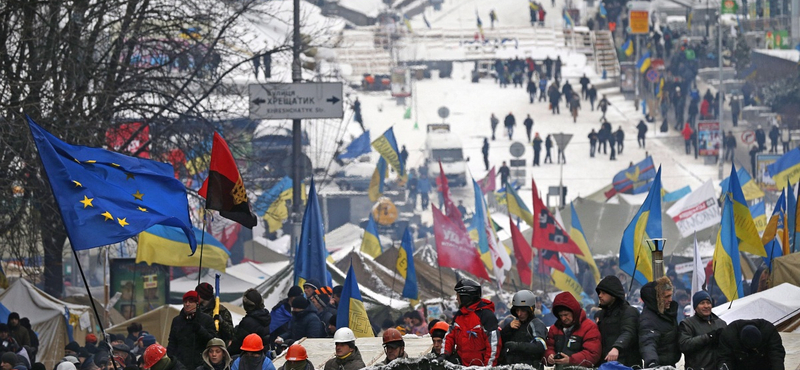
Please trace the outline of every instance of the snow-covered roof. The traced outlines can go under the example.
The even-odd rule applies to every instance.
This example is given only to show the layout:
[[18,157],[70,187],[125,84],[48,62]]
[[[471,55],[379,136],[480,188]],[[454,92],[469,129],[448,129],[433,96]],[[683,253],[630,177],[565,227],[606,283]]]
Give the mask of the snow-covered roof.
[[382,0],[339,0],[338,2],[339,6],[365,15],[371,18],[377,18],[381,11],[387,8]]
[[800,51],[793,49],[786,50],[774,49],[756,49],[755,52],[787,60],[797,63],[800,62]]

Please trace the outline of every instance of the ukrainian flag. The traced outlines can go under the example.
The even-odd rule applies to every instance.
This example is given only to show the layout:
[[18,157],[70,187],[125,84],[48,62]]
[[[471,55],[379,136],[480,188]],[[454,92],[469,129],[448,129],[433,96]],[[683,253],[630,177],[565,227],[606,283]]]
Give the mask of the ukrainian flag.
[[645,73],[649,67],[651,63],[651,54],[649,50],[643,54],[637,62],[636,66],[640,73]]
[[762,257],[766,255],[763,246],[764,244],[758,236],[758,232],[756,228],[750,211],[739,183],[739,178],[736,174],[735,166],[732,166],[731,173],[729,177],[728,187],[725,192],[729,195],[733,203],[733,215],[736,225],[735,232],[739,240],[739,248],[743,251],[751,253]]
[[372,142],[372,146],[398,174],[402,178],[406,177],[405,164],[401,162],[400,153],[396,139],[393,132],[393,128],[389,128],[385,133]]
[[[785,226],[787,220],[786,213],[786,196],[785,192],[782,192],[778,200],[761,239],[764,246],[768,245],[772,241],[776,238],[781,247],[784,255],[789,253],[789,238]],[[766,257],[767,253],[765,249],[763,257]]]
[[595,284],[599,283],[601,279],[601,275],[594,259],[589,249],[587,240],[573,203],[571,203],[571,224],[570,237],[578,246],[581,249],[582,255],[576,255],[576,257],[586,262],[590,266],[595,280]]
[[472,218],[471,223],[468,229],[470,238],[477,243],[481,258],[489,272],[493,272],[493,264],[489,246],[489,237],[486,232],[485,219],[486,221],[485,210],[483,206],[483,199],[481,195],[482,193],[477,183],[473,179],[473,185],[475,197],[475,212]]
[[551,269],[551,276],[554,286],[559,289],[571,293],[579,303],[582,299],[581,294],[584,290],[573,272],[570,268],[567,261],[565,260],[563,256],[559,256],[559,260],[564,267],[564,271],[556,269]]
[[[763,233],[765,230],[767,225],[767,221],[765,211],[765,202],[761,201],[749,207],[752,216],[757,230],[758,230],[759,234]],[[769,252],[767,249],[767,253]]]
[[409,33],[413,33],[412,27],[410,21],[410,17],[409,19],[408,15],[404,14],[403,16],[405,25],[406,25],[409,32]]
[[736,236],[736,226],[734,216],[734,205],[730,196],[726,196],[724,201],[722,219],[720,228],[717,239],[713,258],[714,262],[714,275],[720,289],[729,301],[731,301],[744,296],[741,282],[742,277],[741,272],[738,240]]
[[356,337],[375,337],[365,308],[353,268],[351,263],[344,283],[339,305],[337,311],[337,328],[347,327],[351,329]]
[[[184,267],[196,267],[200,265],[200,252],[192,255],[187,255],[186,251],[189,245],[183,229],[161,225],[155,225],[139,234],[136,262],[145,262],[149,265],[155,263],[167,266]],[[202,253],[202,267],[211,268],[224,272],[231,253],[217,240],[209,233],[193,227],[194,235],[197,241],[203,240]]]
[[312,178],[305,210],[303,215],[300,239],[295,255],[294,268],[296,285],[302,286],[306,280],[329,281],[329,274],[327,270],[326,260],[328,256],[324,238],[324,226],[320,207],[313,178]]
[[777,239],[774,239],[765,246],[768,256],[762,258],[767,266],[770,272],[772,271],[772,263],[774,259],[783,256],[782,249]]
[[599,7],[599,13],[602,18],[606,18],[607,16],[607,11],[605,7],[603,2],[600,2]]
[[506,186],[506,196],[507,206],[509,213],[521,219],[525,222],[532,227],[533,225],[533,217],[531,211],[530,211],[514,189],[513,186]]
[[767,170],[777,186],[779,186],[781,190],[785,184],[798,182],[800,179],[800,148],[795,148],[782,156],[775,162],[767,166]]
[[406,228],[401,242],[401,246],[398,251],[398,257],[396,263],[396,271],[404,278],[405,282],[402,294],[402,297],[408,298],[412,300],[412,305],[415,305],[415,301],[419,300],[418,286],[413,257],[413,240],[410,232],[408,228]]
[[787,211],[785,228],[788,235],[788,242],[791,247],[790,249],[791,253],[794,253],[795,238],[796,226],[797,198],[795,194],[794,189],[791,184],[787,184],[786,191],[787,197],[787,205],[786,207]]
[[[764,197],[765,194],[756,183],[749,173],[742,167],[736,171],[737,177],[745,198],[748,201]],[[730,177],[726,177],[721,183],[720,181],[720,187],[723,189],[728,189]]]
[[659,168],[644,203],[624,231],[621,242],[619,258],[619,266],[621,270],[627,273],[643,285],[654,279],[651,263],[651,253],[645,242],[647,239],[662,238],[661,205],[661,168]]
[[376,166],[376,168],[371,178],[370,184],[368,189],[368,193],[370,201],[375,202],[379,199],[384,191],[385,179],[387,175],[388,167],[386,162],[383,157],[380,157]]
[[629,39],[628,38],[624,44],[623,44],[622,48],[626,56],[630,57],[633,54],[634,50],[633,44],[631,40]]
[[563,14],[563,18],[565,22],[565,26],[563,27],[568,28],[566,27],[574,28],[574,22],[568,12],[565,10]]
[[377,258],[383,252],[381,244],[380,245],[379,234],[377,224],[374,219],[370,212],[368,223],[364,231],[361,247],[361,251],[373,257],[373,258]]

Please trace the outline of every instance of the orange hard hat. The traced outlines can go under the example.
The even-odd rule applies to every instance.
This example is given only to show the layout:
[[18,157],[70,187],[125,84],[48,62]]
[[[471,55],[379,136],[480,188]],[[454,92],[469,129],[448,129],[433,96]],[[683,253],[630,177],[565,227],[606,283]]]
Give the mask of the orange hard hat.
[[298,344],[292,344],[288,349],[285,358],[286,361],[302,361],[308,358],[306,350],[302,345]]
[[449,325],[447,322],[443,321],[439,321],[433,326],[431,331],[436,330],[442,330],[446,332],[449,331]]
[[383,344],[385,344],[393,342],[399,342],[404,343],[403,338],[401,332],[394,328],[389,328],[384,331],[383,336]]
[[148,369],[155,365],[158,362],[165,356],[167,352],[166,348],[161,345],[156,343],[148,346],[143,355],[144,359],[143,364],[143,368]]
[[258,334],[253,333],[246,336],[240,348],[241,351],[256,352],[262,351],[264,349],[263,342],[261,338]]

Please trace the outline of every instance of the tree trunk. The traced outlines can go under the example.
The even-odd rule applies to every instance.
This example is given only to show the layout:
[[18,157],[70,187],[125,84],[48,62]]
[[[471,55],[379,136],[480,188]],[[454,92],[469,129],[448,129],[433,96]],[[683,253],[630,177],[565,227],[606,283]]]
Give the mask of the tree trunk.
[[44,289],[46,293],[58,298],[62,296],[64,287],[63,272],[63,247],[67,237],[66,233],[62,225],[63,223],[58,212],[42,213],[42,220],[45,225],[53,225],[56,227],[45,227],[41,229],[42,239],[44,254]]

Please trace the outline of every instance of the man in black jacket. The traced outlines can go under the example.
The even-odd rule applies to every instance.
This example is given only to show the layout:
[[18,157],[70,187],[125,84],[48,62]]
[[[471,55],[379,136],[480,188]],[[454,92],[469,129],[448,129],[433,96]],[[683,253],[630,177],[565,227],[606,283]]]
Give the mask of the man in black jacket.
[[189,369],[194,369],[202,364],[202,355],[208,341],[215,337],[216,332],[212,318],[198,310],[198,295],[196,291],[189,291],[183,297],[183,308],[180,312],[172,321],[167,349],[167,353],[170,357],[174,357]]
[[679,345],[685,359],[685,369],[708,370],[715,369],[717,361],[716,356],[720,335],[727,324],[712,312],[712,299],[709,293],[705,291],[698,291],[692,298],[692,306],[695,311],[694,315],[682,321],[679,326]]
[[736,370],[745,369],[774,370],[784,370],[785,351],[780,335],[772,323],[763,319],[754,319],[752,320],[737,320],[729,324],[721,333],[717,356],[718,360],[717,365],[718,369]]
[[198,307],[200,311],[212,317],[213,320],[218,321],[218,338],[222,339],[227,345],[233,338],[234,328],[231,315],[228,309],[220,304],[219,306],[218,317],[213,314],[216,303],[215,300],[214,288],[211,284],[204,282],[196,286],[195,291],[198,293],[199,301]]
[[639,312],[626,301],[624,288],[618,277],[610,275],[602,279],[596,288],[599,304],[601,310],[595,318],[601,335],[602,344],[601,363],[612,361],[617,361],[623,365],[631,367],[635,365],[641,366],[641,357],[639,353],[638,330]]
[[672,301],[673,289],[672,283],[668,277],[664,276],[643,286],[640,291],[641,298],[644,303],[644,307],[639,318],[639,344],[640,352],[644,360],[645,368],[660,366],[675,366],[681,355],[678,344],[677,302]]
[[542,321],[534,316],[535,295],[530,290],[523,290],[516,293],[512,299],[511,313],[516,318],[500,330],[503,347],[500,356],[501,364],[527,364],[535,368],[539,368],[546,346],[547,329]]
[[249,334],[256,333],[262,338],[262,342],[268,342],[270,331],[269,327],[271,320],[270,312],[264,307],[263,298],[257,290],[251,288],[246,291],[243,296],[243,307],[246,311],[246,315],[235,329],[234,338],[232,344],[228,347],[231,355],[233,356],[240,353],[240,348],[244,340]]
[[325,326],[319,319],[314,308],[306,298],[301,296],[293,299],[291,304],[292,314],[292,318],[287,332],[281,334],[276,338],[275,342],[279,344],[283,343],[290,345],[296,341],[303,338],[326,338]]

